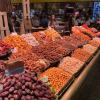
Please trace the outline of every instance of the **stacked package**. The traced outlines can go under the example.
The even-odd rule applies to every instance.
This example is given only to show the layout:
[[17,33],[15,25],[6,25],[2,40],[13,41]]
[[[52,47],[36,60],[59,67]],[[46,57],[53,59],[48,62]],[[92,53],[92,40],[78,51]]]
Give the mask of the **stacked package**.
[[63,70],[68,72],[73,75],[74,74],[83,66],[84,62],[81,61],[75,58],[71,57],[67,57],[63,58],[59,65],[59,68],[63,69]]
[[56,93],[58,93],[69,80],[71,77],[71,75],[67,72],[66,72],[63,70],[59,68],[51,68],[47,70],[40,75],[40,79],[44,77],[48,77],[48,81],[49,81],[51,86],[55,89]]

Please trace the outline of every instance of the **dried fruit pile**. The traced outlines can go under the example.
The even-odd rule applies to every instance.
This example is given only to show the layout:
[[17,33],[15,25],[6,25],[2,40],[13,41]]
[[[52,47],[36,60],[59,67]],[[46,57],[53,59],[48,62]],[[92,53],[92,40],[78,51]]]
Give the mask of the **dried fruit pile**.
[[4,90],[0,91],[0,100],[55,100],[55,97],[53,93],[51,92],[49,87],[45,85],[42,81],[38,80],[36,76],[35,77],[35,73],[31,73],[26,71],[24,73],[13,75],[5,78],[1,83],[3,85],[3,89]]
[[91,38],[83,33],[81,31],[78,26],[74,26],[73,28],[72,26],[72,30],[73,34],[79,37],[85,41],[87,41],[91,40]]
[[71,48],[73,51],[74,47],[70,45],[69,46],[67,42],[67,44],[68,48],[66,48],[62,45],[52,41],[53,42],[50,42],[46,44],[42,44],[36,47],[33,47],[32,51],[34,51],[32,52],[44,59],[48,59],[47,60],[51,62],[49,63],[52,63],[58,61],[65,55],[69,54],[71,52]]
[[55,89],[56,93],[58,93],[69,80],[71,77],[71,75],[67,72],[66,72],[63,70],[59,68],[51,68],[45,71],[45,72],[40,75],[40,79],[47,76],[48,78],[48,80],[53,88]]
[[8,54],[11,48],[11,46],[6,43],[4,43],[1,39],[0,42],[0,56],[2,56]]
[[35,46],[39,45],[39,43],[38,42],[32,34],[24,34],[20,36],[30,45]]
[[97,41],[93,40],[89,41],[89,44],[95,47],[99,47],[100,45]]
[[85,62],[90,58],[91,54],[80,48],[76,49],[72,54],[72,57],[76,57],[75,58],[80,60],[81,61]]
[[80,26],[79,29],[83,32],[84,32],[93,37],[97,35],[93,32],[91,30],[89,27]]
[[26,68],[32,71],[38,72],[37,73],[42,71],[44,69],[48,67],[49,63],[47,60],[42,59],[35,54],[30,52],[24,52],[24,54],[22,53],[23,54],[17,53],[12,55],[9,59],[12,59],[10,60],[18,58],[22,60],[23,62],[24,60],[25,68]]
[[96,37],[94,38],[92,39],[100,44],[100,38]]
[[12,46],[14,49],[15,47],[19,49],[17,50],[23,50],[21,51],[26,50],[30,50],[32,47],[30,45],[29,46],[27,42],[22,39],[19,35],[10,35],[6,37],[5,37],[3,41],[8,44]]
[[84,63],[81,61],[75,58],[71,57],[67,57],[63,58],[63,59],[59,65],[59,68],[63,69],[65,71],[69,72],[70,74],[74,74],[75,73],[82,67]]
[[79,46],[87,43],[88,41],[83,39],[80,37],[74,34],[71,34],[70,37],[74,39],[72,39],[73,43],[74,43]]
[[61,39],[61,37],[59,33],[55,30],[53,28],[49,27],[48,29],[44,31],[44,32],[46,36],[47,37],[54,41],[58,39]]
[[73,42],[73,39],[69,36],[65,36],[61,39],[59,39],[55,41],[57,45],[58,44],[62,46],[71,50],[73,50],[77,48],[78,46],[78,45],[74,43],[76,43],[75,39]]
[[92,54],[96,52],[97,48],[97,47],[92,46],[89,44],[87,44],[83,46],[83,50],[87,52]]

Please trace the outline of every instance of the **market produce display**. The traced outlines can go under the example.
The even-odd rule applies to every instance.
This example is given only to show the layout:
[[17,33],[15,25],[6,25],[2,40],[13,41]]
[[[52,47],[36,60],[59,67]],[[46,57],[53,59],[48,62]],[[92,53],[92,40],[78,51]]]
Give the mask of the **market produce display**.
[[8,54],[10,52],[11,48],[11,46],[6,43],[4,43],[1,39],[0,41],[0,57],[1,57]]
[[76,57],[75,58],[80,60],[81,61],[85,62],[91,57],[91,53],[89,53],[84,50],[80,48],[76,49],[72,54],[72,57]]
[[24,34],[20,36],[30,45],[35,46],[39,45],[39,43],[38,42],[32,34]]
[[54,95],[50,90],[50,88],[41,81],[37,79],[37,76],[36,78],[35,73],[31,73],[27,71],[24,72],[20,74],[12,75],[8,77],[7,77],[0,82],[3,87],[3,88],[0,92],[0,100],[55,100],[55,96]]
[[16,60],[16,58],[18,59],[22,59],[20,60],[24,61],[24,67],[32,71],[34,71],[38,73],[40,72],[49,66],[49,62],[47,60],[43,59],[42,59],[35,54],[31,52],[24,52],[24,54],[22,53],[23,54],[19,53],[12,54],[12,56],[8,59],[13,60],[11,59],[15,60],[14,59]]
[[98,47],[95,47],[89,44],[87,44],[83,46],[83,50],[87,52],[92,54],[96,52],[97,48]]
[[100,45],[97,41],[93,40],[89,41],[89,44],[95,47],[100,47]]
[[17,48],[19,50],[23,50],[21,51],[25,50],[28,50],[32,48],[29,44],[28,46],[28,43],[22,39],[19,35],[10,35],[6,37],[3,39],[4,42],[12,46],[12,48]]
[[84,40],[87,41],[91,40],[91,38],[83,33],[81,31],[78,26],[74,26],[73,28],[72,26],[72,33],[77,36],[78,36]]
[[71,77],[71,75],[67,72],[66,72],[63,70],[59,68],[53,68],[55,67],[51,68],[47,70],[40,75],[40,79],[44,77],[48,77],[48,80],[53,88],[55,89],[56,93],[58,93],[69,80]]
[[63,70],[68,72],[73,75],[74,74],[83,66],[84,62],[81,61],[75,58],[71,57],[67,57],[63,58],[59,65],[59,68],[63,69]]

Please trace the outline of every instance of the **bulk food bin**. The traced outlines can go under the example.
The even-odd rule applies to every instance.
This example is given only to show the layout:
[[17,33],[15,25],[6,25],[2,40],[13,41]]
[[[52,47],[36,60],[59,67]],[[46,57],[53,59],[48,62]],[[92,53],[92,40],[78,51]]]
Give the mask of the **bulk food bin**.
[[62,100],[100,100],[100,50],[98,50],[98,51],[91,61],[85,68],[78,78],[76,78],[74,82],[71,86],[66,92],[61,99]]

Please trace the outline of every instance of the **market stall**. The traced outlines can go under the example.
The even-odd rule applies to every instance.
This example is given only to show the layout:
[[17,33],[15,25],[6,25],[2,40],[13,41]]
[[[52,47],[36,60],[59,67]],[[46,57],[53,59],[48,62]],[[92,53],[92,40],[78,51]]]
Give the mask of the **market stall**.
[[[96,33],[89,29],[85,28],[85,29],[79,26],[71,28],[73,33],[69,36],[60,36],[60,35],[57,31],[52,28],[49,28],[43,31],[33,33],[20,35],[13,33],[1,40],[0,45],[1,48],[0,52],[1,60],[2,60],[1,65],[4,67],[1,67],[1,86],[6,88],[2,88],[0,95],[0,97],[5,99],[5,98],[9,97],[10,98],[19,98],[18,96],[20,95],[20,99],[27,97],[28,98],[36,98],[41,99],[45,98],[46,99],[55,100],[55,98],[64,100],[69,97],[65,94],[67,94],[76,82],[76,79],[80,81],[81,73],[84,73],[85,70],[88,69],[89,64],[91,64],[91,62],[94,62],[95,56],[99,54],[100,48],[100,38],[96,36]],[[36,91],[34,91],[34,83],[36,86]],[[18,85],[16,88],[14,85],[16,82]],[[6,55],[9,53],[8,51],[10,50],[10,55]],[[9,81],[12,81],[13,84],[10,84]],[[46,88],[46,92],[47,94],[46,95],[44,91]],[[18,88],[22,85],[22,89]],[[41,90],[43,91],[39,92],[40,88]],[[9,94],[13,92],[13,95]],[[70,94],[75,93],[74,91]],[[99,57],[96,58],[99,60]],[[45,87],[43,84],[45,83]],[[26,87],[30,87],[29,89]],[[42,86],[44,86],[43,89],[42,88]],[[4,60],[2,59],[7,58]],[[22,80],[22,82],[19,81]],[[26,78],[24,77],[27,76]],[[35,81],[36,83],[33,82]],[[67,99],[70,100],[72,99]]]

